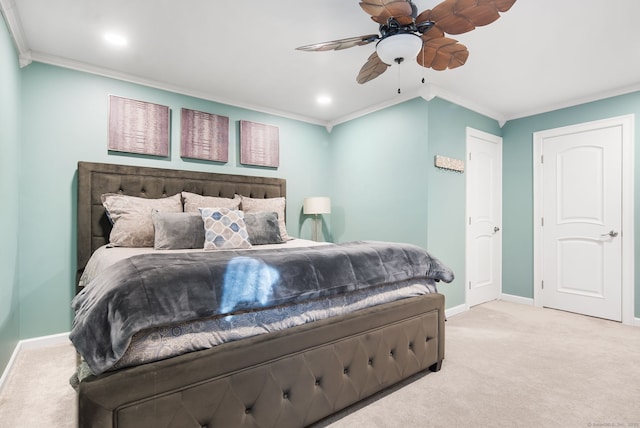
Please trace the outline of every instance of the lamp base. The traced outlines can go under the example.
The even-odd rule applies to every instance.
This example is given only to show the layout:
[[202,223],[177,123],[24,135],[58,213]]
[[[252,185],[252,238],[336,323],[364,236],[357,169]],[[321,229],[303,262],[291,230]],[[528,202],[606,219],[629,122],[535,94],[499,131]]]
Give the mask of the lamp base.
[[314,214],[314,225],[312,239],[314,241],[318,241],[318,237],[319,233],[318,232],[319,226],[319,222],[318,215],[316,214]]

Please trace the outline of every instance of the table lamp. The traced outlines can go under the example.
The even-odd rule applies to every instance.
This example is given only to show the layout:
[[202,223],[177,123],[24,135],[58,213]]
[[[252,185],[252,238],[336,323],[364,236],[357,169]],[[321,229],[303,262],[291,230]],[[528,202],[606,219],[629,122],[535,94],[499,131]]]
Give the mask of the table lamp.
[[329,197],[308,197],[304,199],[303,208],[303,213],[306,215],[314,215],[314,221],[313,240],[318,242],[318,229],[319,223],[318,214],[327,214],[331,213],[331,205]]

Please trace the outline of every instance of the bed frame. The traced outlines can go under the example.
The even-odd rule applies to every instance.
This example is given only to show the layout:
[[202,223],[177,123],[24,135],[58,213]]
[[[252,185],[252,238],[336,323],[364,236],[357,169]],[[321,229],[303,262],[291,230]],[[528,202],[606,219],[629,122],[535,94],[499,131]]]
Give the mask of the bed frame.
[[[444,295],[430,294],[385,304],[352,313],[242,340],[156,362],[90,377],[79,384],[79,427],[97,427],[301,427],[313,423],[423,370],[439,371],[444,357]],[[82,272],[92,252],[107,242],[111,227],[100,201],[100,195],[109,192],[153,198],[173,195],[183,190],[210,196],[232,197],[235,193],[257,198],[286,196],[286,182],[282,179],[78,162],[78,275]]]

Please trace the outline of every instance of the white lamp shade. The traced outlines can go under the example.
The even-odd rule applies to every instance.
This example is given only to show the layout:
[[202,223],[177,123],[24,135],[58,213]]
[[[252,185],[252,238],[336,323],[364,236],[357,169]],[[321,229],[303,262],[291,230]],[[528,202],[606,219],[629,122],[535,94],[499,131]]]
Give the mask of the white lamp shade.
[[379,57],[383,62],[392,66],[397,58],[402,58],[403,60],[416,58],[423,45],[421,38],[414,34],[406,33],[400,33],[384,38],[377,43],[376,50]]
[[303,214],[327,214],[331,213],[331,205],[329,197],[309,197],[304,199],[303,208]]

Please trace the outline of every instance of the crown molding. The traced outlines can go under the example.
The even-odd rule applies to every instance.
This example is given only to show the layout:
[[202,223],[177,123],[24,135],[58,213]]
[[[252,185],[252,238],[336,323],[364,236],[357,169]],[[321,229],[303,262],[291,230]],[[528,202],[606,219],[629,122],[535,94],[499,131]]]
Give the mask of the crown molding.
[[446,100],[461,107],[466,108],[477,113],[497,121],[501,128],[506,122],[506,116],[494,110],[488,108],[460,95],[433,84],[429,84],[423,91],[421,95],[425,100],[429,101],[436,97]]
[[464,108],[468,109],[497,121],[501,127],[507,122],[506,117],[502,114],[478,104],[470,100],[432,84],[426,83],[419,89],[384,102],[356,112],[333,121],[328,122],[326,126],[329,131],[335,126],[383,109],[402,103],[415,98],[420,97],[429,102],[436,97],[446,100]]
[[22,68],[28,65],[32,62],[31,55],[31,51],[25,37],[22,25],[16,9],[15,0],[0,0],[0,11],[4,17],[18,53],[20,67]]
[[[417,90],[396,96],[392,99],[352,113],[330,121],[325,121],[255,105],[239,103],[235,101],[221,98],[208,93],[191,90],[177,86],[72,60],[31,51],[26,45],[23,37],[21,42],[14,36],[17,47],[20,42],[23,50],[19,52],[21,68],[34,61],[76,70],[171,92],[232,106],[312,124],[322,126],[330,133],[335,126],[407,101],[419,97],[429,101],[437,97],[495,120],[502,128],[506,122],[513,120],[545,113],[635,92],[640,91],[640,84],[632,85],[598,93],[564,102],[525,111],[509,116],[504,115],[436,85],[427,83]],[[6,4],[13,4],[13,0],[0,0],[3,14],[6,18]]]
[[404,94],[400,94],[392,99],[383,102],[361,110],[356,111],[337,119],[327,122],[326,127],[330,133],[331,129],[337,125],[348,122],[355,119],[369,114],[407,101],[416,98],[420,95],[419,91],[414,91]]
[[119,80],[180,94],[194,97],[235,107],[264,113],[325,127],[329,133],[337,125],[395,105],[403,103],[414,98],[421,97],[428,101],[432,100],[436,96],[500,122],[503,116],[455,94],[432,84],[426,84],[414,91],[401,94],[391,99],[365,109],[357,111],[333,121],[325,121],[255,105],[239,103],[235,101],[221,98],[205,92],[195,91],[163,82],[153,80],[65,58],[42,53],[29,51],[28,53],[29,61],[39,62]]
[[288,112],[271,109],[261,106],[241,103],[231,100],[224,99],[205,92],[197,91],[159,81],[154,80],[97,66],[69,59],[37,52],[31,52],[32,61],[43,63],[115,79],[183,95],[223,104],[230,106],[268,114],[322,126],[327,126],[326,122],[304,116],[296,115]]
[[606,99],[613,97],[640,91],[640,83],[632,85],[613,89],[592,94],[588,96],[577,98],[559,103],[549,105],[535,109],[527,110],[510,116],[506,119],[509,121],[537,115],[559,110]]

